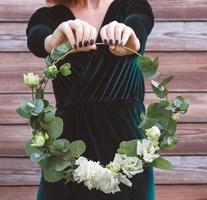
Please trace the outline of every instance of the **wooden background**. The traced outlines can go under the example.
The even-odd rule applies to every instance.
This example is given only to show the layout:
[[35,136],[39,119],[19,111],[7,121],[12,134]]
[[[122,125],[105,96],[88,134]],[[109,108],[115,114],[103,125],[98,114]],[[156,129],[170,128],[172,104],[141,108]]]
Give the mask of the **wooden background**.
[[[174,166],[172,171],[166,172],[155,169],[156,185],[156,195],[158,200],[207,200],[207,105],[207,11],[207,0],[150,0],[152,6],[156,17],[156,23],[148,41],[146,54],[152,56],[159,56],[161,61],[160,73],[164,76],[171,74],[175,75],[174,81],[170,85],[171,98],[181,94],[189,99],[192,103],[188,114],[182,118],[178,128],[178,133],[179,144],[175,152],[163,152],[168,159],[172,161]],[[27,22],[32,13],[39,7],[44,5],[44,0],[0,0],[0,117],[0,200],[9,200],[13,199],[24,200],[34,200],[40,176],[40,171],[38,166],[30,161],[25,155],[23,150],[26,140],[30,137],[31,131],[27,126],[25,121],[18,116],[15,111],[22,99],[29,97],[27,88],[23,85],[22,78],[22,73],[30,71],[39,72],[45,67],[43,59],[37,58],[29,52],[26,46],[26,40],[25,31]],[[146,104],[154,98],[149,86],[147,85]],[[47,90],[47,96],[54,104],[51,82]]]

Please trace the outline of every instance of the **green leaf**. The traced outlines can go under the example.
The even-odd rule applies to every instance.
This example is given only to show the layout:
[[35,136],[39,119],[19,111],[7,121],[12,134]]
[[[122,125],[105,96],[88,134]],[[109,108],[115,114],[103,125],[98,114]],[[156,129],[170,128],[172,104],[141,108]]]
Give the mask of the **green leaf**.
[[137,147],[137,140],[139,139],[133,139],[135,140],[126,141],[122,141],[119,146],[119,149],[116,151],[120,154],[127,154],[129,156],[135,156],[137,155],[136,151]]
[[72,49],[71,45],[68,43],[63,43],[51,51],[50,55],[51,59],[56,61],[57,60],[59,59],[66,53],[71,49]]
[[60,159],[59,160],[56,164],[55,162],[55,171],[59,172],[64,170],[66,168],[70,166],[71,164],[71,162],[69,161],[67,161]]
[[71,152],[74,157],[78,158],[85,152],[86,148],[86,147],[85,143],[81,140],[76,140],[78,141],[72,141],[74,142],[70,143],[70,148]]
[[44,108],[44,103],[42,99],[35,99],[33,103],[35,105],[34,112],[38,114],[42,112]]
[[167,149],[165,150],[171,150],[175,149],[175,148],[177,144],[177,140],[175,135],[173,136],[171,136],[165,135],[162,139],[160,143],[160,148],[163,150]]
[[64,54],[68,52],[68,51],[72,49],[71,45],[67,42],[68,43],[63,43],[61,44],[56,48],[58,52],[64,53]]
[[58,138],[61,134],[63,130],[63,122],[62,118],[58,117],[55,116],[52,120],[46,123],[41,123],[42,128],[46,130],[47,131],[50,138],[54,139]]
[[70,63],[66,63],[64,64],[60,67],[60,71],[63,76],[67,76],[71,74],[71,64]]
[[55,113],[53,112],[48,112],[44,114],[44,122],[48,122],[52,120],[55,116]]
[[67,152],[69,150],[70,146],[70,144],[68,140],[64,139],[58,139],[54,141],[53,141],[52,145],[55,149],[63,152]]
[[170,76],[162,80],[160,84],[164,86],[166,86],[173,78],[173,76]]
[[31,147],[32,141],[32,139],[29,139],[26,144],[25,151],[25,152],[27,156],[31,156],[32,154],[40,152],[40,149],[36,147],[32,146]]
[[30,119],[31,115],[32,114],[27,113],[21,108],[17,108],[16,111],[21,117],[25,118]]
[[152,166],[163,170],[168,170],[172,169],[172,165],[171,162],[161,157],[158,157],[158,158],[154,160],[151,164]]
[[139,64],[139,66],[142,71],[144,78],[150,80],[155,77],[159,74],[157,70],[159,65],[159,58],[157,57],[153,59],[155,60],[150,59],[149,57],[143,56],[142,58],[141,56],[139,60],[138,58]]
[[62,180],[64,178],[64,174],[63,172],[59,172],[55,170],[55,166],[59,161],[59,159],[55,157],[50,157],[44,160],[44,161],[40,163],[43,170],[43,172],[45,180],[52,183],[52,182],[56,182]]

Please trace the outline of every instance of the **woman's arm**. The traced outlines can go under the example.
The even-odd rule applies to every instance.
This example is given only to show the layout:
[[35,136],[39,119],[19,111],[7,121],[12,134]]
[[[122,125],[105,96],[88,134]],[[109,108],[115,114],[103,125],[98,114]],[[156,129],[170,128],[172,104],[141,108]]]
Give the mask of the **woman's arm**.
[[47,7],[42,7],[35,12],[31,17],[28,24],[26,31],[27,39],[27,45],[30,51],[35,55],[39,57],[46,57],[50,53],[52,49],[56,47],[60,44],[64,42],[68,42],[71,44],[72,48],[76,49],[73,53],[80,51],[89,51],[97,48],[94,42],[97,37],[97,32],[96,28],[90,25],[84,21],[78,19],[65,21],[59,24],[57,28],[50,24],[55,16],[50,16],[53,15],[49,11]]

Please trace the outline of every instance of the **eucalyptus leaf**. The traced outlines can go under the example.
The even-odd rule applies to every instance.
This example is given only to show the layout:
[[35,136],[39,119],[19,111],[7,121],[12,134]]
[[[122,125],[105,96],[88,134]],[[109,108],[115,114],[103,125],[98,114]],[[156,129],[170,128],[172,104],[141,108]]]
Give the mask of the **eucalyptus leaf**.
[[154,160],[151,164],[153,167],[159,168],[163,170],[168,170],[172,169],[172,166],[171,162],[161,157],[158,157],[158,158]]
[[43,166],[43,172],[45,180],[52,183],[52,182],[56,182],[62,180],[64,178],[64,174],[63,172],[59,172],[55,170],[55,166],[58,162],[60,160],[55,157],[50,157],[44,160],[44,164],[40,165]]
[[33,103],[35,105],[34,112],[39,114],[40,113],[43,111],[44,107],[44,103],[42,99],[35,99]]
[[47,131],[50,138],[54,139],[58,138],[61,134],[63,130],[63,122],[62,118],[58,117],[55,116],[53,119],[46,123],[41,123],[41,127]]
[[139,57],[141,58],[137,60],[139,61],[139,66],[143,74],[144,78],[150,80],[154,78],[159,74],[157,70],[158,70],[159,62],[159,58],[157,57],[153,59],[155,60],[153,60],[150,58],[145,56],[141,56],[143,57]]
[[136,152],[137,148],[137,140],[139,139],[133,139],[135,140],[126,141],[122,141],[119,146],[119,149],[116,151],[120,154],[127,154],[129,156],[136,156],[137,154]]
[[72,141],[74,142],[70,143],[70,149],[72,154],[75,158],[79,158],[85,151],[86,150],[86,146],[84,142],[82,140],[78,140],[76,141]]
[[16,109],[16,112],[22,117],[28,119],[30,119],[31,115],[32,114],[27,113],[21,108],[20,107]]

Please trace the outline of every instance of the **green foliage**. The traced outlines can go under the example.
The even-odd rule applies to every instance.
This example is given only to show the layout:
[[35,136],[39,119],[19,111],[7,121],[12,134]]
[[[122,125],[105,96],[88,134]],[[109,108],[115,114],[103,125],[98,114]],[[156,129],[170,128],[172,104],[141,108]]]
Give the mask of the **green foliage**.
[[[31,73],[24,77],[25,84],[30,79],[38,83],[33,87],[29,87],[32,91],[32,97],[33,101],[23,100],[20,105],[21,106],[15,110],[20,116],[29,120],[29,124],[32,128],[33,137],[27,143],[25,149],[26,156],[30,156],[31,160],[39,163],[43,171],[45,180],[49,182],[56,182],[65,179],[66,183],[70,181],[74,181],[72,173],[75,168],[75,161],[85,152],[86,148],[84,141],[80,140],[74,141],[71,143],[67,140],[63,138],[58,138],[61,136],[63,129],[63,120],[59,117],[55,116],[54,108],[44,97],[44,89],[49,79],[54,80],[60,72],[63,76],[67,76],[71,74],[71,67],[70,63],[65,63],[60,66],[58,71],[57,63],[70,53],[72,46],[68,43],[64,43],[53,49],[49,56],[46,57],[47,68],[43,72],[43,78],[40,78]],[[176,147],[177,141],[176,135],[177,121],[177,114],[187,112],[190,103],[181,96],[176,97],[174,101],[171,104],[168,99],[168,92],[167,85],[174,77],[170,76],[164,79],[159,83],[155,82],[153,79],[159,75],[158,69],[159,65],[159,57],[151,58],[144,56],[140,56],[138,60],[138,64],[143,74],[144,78],[151,81],[153,91],[160,100],[159,102],[153,103],[148,106],[146,113],[140,113],[141,122],[139,127],[143,133],[154,126],[158,127],[161,134],[154,145],[159,145],[158,150],[172,150]],[[127,141],[122,141],[119,146],[118,153],[130,156],[137,156],[137,139]],[[146,163],[144,164],[166,170],[172,169],[172,163],[161,157],[159,157],[151,163]],[[43,90],[42,88],[42,84],[45,83]]]
[[155,78],[159,74],[157,70],[158,70],[159,63],[159,59],[160,58],[156,57],[153,59],[150,58],[145,56],[143,56],[138,59],[139,66],[142,71],[144,78],[145,79],[151,80],[151,79]]
[[60,67],[60,71],[63,76],[67,76],[71,74],[71,64],[70,63],[66,63],[64,64]]
[[74,142],[70,143],[70,150],[73,156],[73,157],[77,158],[81,156],[85,151],[86,150],[86,146],[84,142],[82,140],[78,140],[76,141],[72,141]]
[[116,151],[120,154],[127,154],[129,156],[135,156],[138,154],[136,153],[137,141],[139,139],[133,139],[135,140],[126,141],[122,141],[119,146],[119,149]]
[[46,123],[41,122],[43,123],[41,123],[41,127],[47,131],[50,138],[54,139],[58,138],[61,134],[63,130],[63,122],[62,118],[58,117],[55,116],[53,119]]
[[[56,61],[62,57],[66,53],[72,49],[71,45],[68,43],[64,43],[60,45],[52,50],[50,54],[50,58],[55,61]],[[47,60],[49,60],[48,58]]]
[[159,157],[153,161],[150,165],[154,167],[159,168],[163,170],[168,170],[172,169],[172,164],[167,160],[161,157]]
[[189,101],[185,100],[184,97],[180,96],[177,96],[174,101],[174,102],[169,105],[166,109],[166,110],[170,110],[174,112],[179,112],[183,113],[183,114],[187,112],[188,109],[190,104]]
[[170,81],[171,79],[172,81],[173,76],[169,76],[171,77],[168,77],[162,80],[161,83],[157,85],[158,84],[154,81],[151,81],[152,88],[154,93],[155,93],[157,97],[162,98],[166,98],[168,94],[167,85]]

